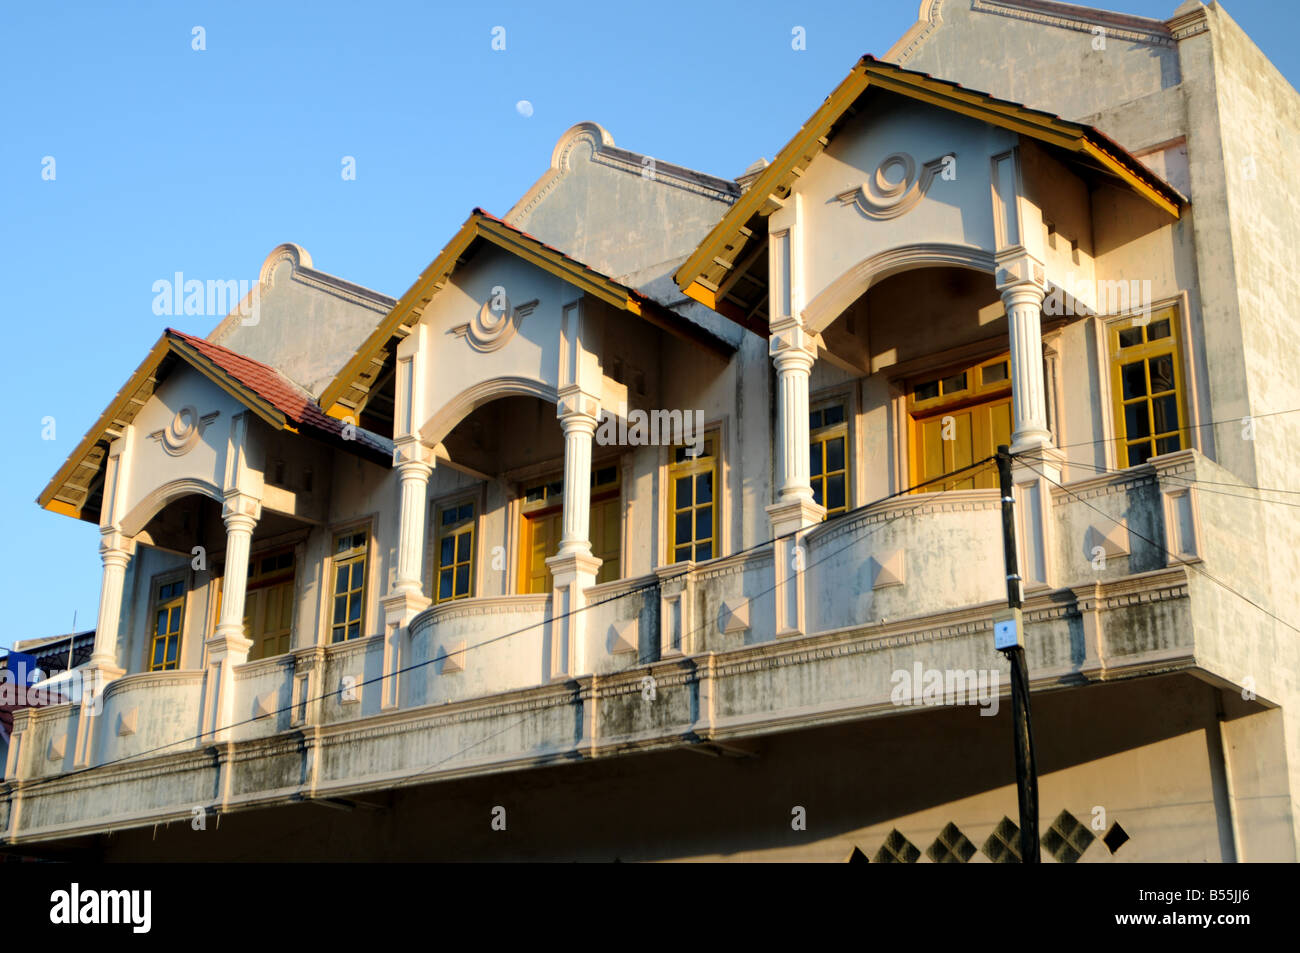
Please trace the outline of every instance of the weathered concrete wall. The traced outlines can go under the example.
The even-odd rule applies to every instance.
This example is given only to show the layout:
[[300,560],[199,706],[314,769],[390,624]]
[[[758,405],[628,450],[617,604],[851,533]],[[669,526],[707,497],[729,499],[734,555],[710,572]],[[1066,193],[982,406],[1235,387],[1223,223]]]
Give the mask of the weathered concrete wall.
[[[922,709],[867,723],[766,735],[732,757],[706,757],[680,750],[468,778],[396,791],[383,810],[343,812],[305,805],[229,814],[203,832],[192,832],[186,817],[156,829],[124,830],[88,845],[114,860],[215,859],[246,857],[251,850],[264,859],[539,860],[846,860],[856,846],[873,859],[894,829],[914,845],[921,863],[942,829],[952,822],[972,844],[971,864],[990,862],[982,848],[1003,817],[1018,818],[1009,737],[1009,704],[993,718],[965,708]],[[1244,828],[1242,810],[1277,815],[1276,791],[1251,799],[1250,769],[1228,757],[1236,799],[1229,802],[1212,733],[1218,733],[1215,690],[1186,675],[1057,692],[1035,700],[1035,727],[1040,769],[1041,828],[1044,834],[1064,809],[1089,830],[1080,863],[1152,861],[1293,860],[1287,842],[1247,834],[1234,841],[1229,805]],[[1246,708],[1223,723],[1227,738],[1266,733],[1270,713]],[[1116,822],[1130,838],[1113,855],[1098,838]],[[505,808],[506,831],[491,828],[495,807]],[[806,811],[806,830],[792,830],[793,808]],[[681,791],[691,791],[689,811],[683,807]]]
[[321,392],[395,303],[395,299],[312,269],[311,257],[299,245],[283,244],[272,251],[259,272],[256,311],[246,305],[242,314],[236,311],[221,322],[208,339],[274,367],[315,395]]

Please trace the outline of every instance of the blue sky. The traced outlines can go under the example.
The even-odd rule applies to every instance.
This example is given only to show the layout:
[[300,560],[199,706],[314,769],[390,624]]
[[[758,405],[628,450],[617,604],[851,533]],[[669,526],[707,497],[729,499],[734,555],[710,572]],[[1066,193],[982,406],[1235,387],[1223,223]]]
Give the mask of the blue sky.
[[[622,146],[716,175],[737,176],[755,158],[774,155],[863,53],[883,54],[916,19],[918,0],[791,5],[763,0],[585,4],[410,3],[9,3],[0,12],[0,255],[12,443],[0,472],[7,544],[0,552],[8,621],[0,642],[49,635],[94,625],[100,581],[97,528],[38,509],[33,500],[167,325],[206,335],[216,318],[155,316],[152,284],[178,271],[202,279],[252,279],[271,247],[288,240],[306,246],[318,268],[397,297],[405,290],[476,204],[502,215],[546,167],[556,138],[576,121],[598,120]],[[1239,0],[1226,8],[1294,85],[1300,66],[1291,38],[1298,16],[1287,3]],[[1170,16],[1178,0],[1110,0],[1108,9],[1156,17]],[[791,28],[806,30],[807,50],[791,50]],[[356,157],[356,180],[341,177],[343,156]],[[492,30],[505,27],[506,50],[492,51]],[[203,27],[206,50],[192,50],[194,26]],[[54,157],[55,180],[41,179],[45,156]],[[55,440],[41,439],[45,417],[55,420]],[[531,117],[515,109],[521,99],[533,104]]]

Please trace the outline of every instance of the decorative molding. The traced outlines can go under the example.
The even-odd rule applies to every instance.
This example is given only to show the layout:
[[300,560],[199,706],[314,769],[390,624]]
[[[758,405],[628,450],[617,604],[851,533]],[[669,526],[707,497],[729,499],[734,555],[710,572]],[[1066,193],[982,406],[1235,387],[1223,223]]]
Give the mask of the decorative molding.
[[65,757],[68,738],[68,734],[66,732],[50,739],[47,751],[47,759],[53,761],[61,760]]
[[1089,559],[1099,547],[1107,558],[1130,555],[1128,520],[1122,517],[1115,521],[1096,522],[1088,526],[1085,536],[1085,547]]
[[552,385],[541,380],[515,376],[494,378],[476,383],[456,395],[419,428],[419,437],[426,446],[437,446],[459,422],[479,407],[501,397],[510,396],[531,396],[550,403],[558,403],[558,392]]
[[[839,194],[837,198],[844,205],[855,204],[864,215],[875,220],[888,220],[900,217],[915,207],[928,192],[936,175],[949,158],[955,159],[955,153],[949,153],[926,162],[918,175],[914,158],[908,153],[898,152],[883,159],[869,180],[861,185]],[[901,168],[904,176],[896,183],[890,183],[886,172],[894,168]]]
[[887,61],[902,64],[909,59],[942,22],[941,11],[943,0],[922,0],[918,13],[917,21],[881,58]]
[[537,298],[512,309],[508,297],[503,295],[503,306],[499,313],[492,306],[495,301],[491,298],[484,302],[472,321],[454,327],[448,332],[466,340],[470,347],[481,353],[490,353],[503,347],[514,336],[522,322],[539,304]]
[[135,706],[120,713],[118,719],[117,727],[116,731],[117,735],[122,737],[135,734],[138,728],[139,707]]
[[873,524],[890,522],[902,512],[919,519],[942,513],[964,513],[1001,510],[1000,498],[997,489],[977,489],[934,494],[922,494],[918,496],[935,498],[902,497],[884,501],[850,517],[840,517],[832,523],[825,523],[811,529],[805,538],[811,555],[814,546],[821,546],[849,533],[858,534],[860,530]]
[[1163,21],[1132,15],[1090,10],[1079,6],[1053,3],[1046,0],[972,0],[972,10],[1090,34],[1096,27],[1104,28],[1107,37],[1162,47],[1171,47],[1175,44],[1169,28]]
[[872,556],[870,560],[870,575],[872,579],[872,590],[903,585],[905,580],[905,568],[904,551],[900,547],[877,556]]
[[216,411],[200,416],[194,406],[188,405],[177,411],[168,427],[149,434],[148,438],[157,441],[168,455],[176,457],[183,456],[197,445],[207,427],[219,417],[220,412]]
[[438,660],[435,664],[439,675],[459,674],[465,672],[466,662],[467,642],[463,639],[453,644],[440,646],[435,656]]
[[725,635],[743,635],[751,630],[750,615],[750,602],[746,599],[731,599],[723,602],[719,612],[719,628]]
[[140,500],[120,521],[120,531],[123,536],[133,537],[143,530],[150,520],[168,504],[182,497],[193,494],[207,497],[218,503],[224,503],[223,495],[217,486],[201,479],[181,478],[167,483],[153,490]]
[[639,617],[612,623],[609,627],[606,642],[607,652],[612,655],[635,653],[638,649],[639,625]]
[[277,709],[277,691],[272,690],[255,696],[253,706],[253,719],[261,719],[274,715]]
[[517,228],[554,189],[570,169],[579,147],[589,148],[590,162],[642,177],[647,168],[643,160],[652,159],[655,180],[699,195],[730,203],[740,195],[740,187],[733,181],[712,176],[617,147],[611,134],[598,123],[587,121],[574,125],[560,136],[553,151],[550,169],[535,183],[506,215],[503,221]]
[[874,254],[848,269],[814,297],[801,312],[802,323],[810,332],[819,333],[831,324],[843,311],[876,283],[897,273],[922,267],[958,267],[993,274],[995,270],[995,255],[990,251],[974,246],[939,243],[920,243],[893,248]]

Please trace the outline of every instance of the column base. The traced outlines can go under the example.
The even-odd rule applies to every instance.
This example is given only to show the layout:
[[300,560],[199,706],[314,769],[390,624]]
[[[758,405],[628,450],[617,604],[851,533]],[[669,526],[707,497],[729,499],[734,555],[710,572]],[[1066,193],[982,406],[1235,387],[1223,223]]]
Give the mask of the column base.
[[414,617],[432,605],[432,600],[421,592],[408,589],[396,589],[381,599],[386,628],[395,624],[403,628],[407,627]]
[[409,588],[403,588],[390,593],[381,600],[384,616],[384,642],[380,688],[381,709],[399,708],[401,671],[404,667],[406,642],[410,622],[420,613],[431,605],[432,601],[422,593]]
[[586,673],[588,668],[585,637],[587,629],[584,614],[580,611],[585,605],[585,590],[596,583],[596,575],[603,561],[587,552],[576,552],[549,557],[546,562],[553,576],[552,609],[549,661],[547,675],[550,680],[563,679]]
[[824,520],[826,512],[824,507],[816,503],[810,498],[796,498],[784,499],[765,507],[774,536],[780,536],[817,525]]

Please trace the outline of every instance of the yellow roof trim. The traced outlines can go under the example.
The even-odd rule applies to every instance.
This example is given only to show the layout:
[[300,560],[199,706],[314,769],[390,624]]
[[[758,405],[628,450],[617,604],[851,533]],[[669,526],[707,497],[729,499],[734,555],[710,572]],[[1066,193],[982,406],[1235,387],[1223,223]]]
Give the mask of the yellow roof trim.
[[115,421],[122,420],[128,425],[134,419],[135,411],[125,417],[125,412],[152,378],[168,355],[174,353],[277,429],[286,429],[287,421],[284,415],[260,397],[234,381],[227,374],[194,348],[164,332],[143,361],[110,403],[37,498],[37,503],[47,510],[80,519],[85,519],[85,509],[54,497],[67,485],[69,479],[100,442],[108,437],[107,433]]
[[742,230],[758,214],[770,213],[770,202],[789,191],[804,159],[810,162],[827,142],[831,131],[860,96],[872,87],[904,96],[1012,131],[1088,158],[1129,185],[1137,193],[1176,219],[1181,215],[1182,197],[1142,164],[1096,130],[1026,106],[1002,100],[865,56],[722,218],[673,276],[683,293],[717,311],[721,302],[707,280],[711,262],[733,264],[743,244]]
[[460,259],[476,239],[483,239],[527,262],[622,310],[643,318],[673,333],[683,333],[668,317],[659,314],[653,303],[644,304],[632,290],[567,256],[562,252],[476,208],[446,246],[367,338],[320,395],[319,403],[326,413],[340,420],[356,414],[355,407],[346,399],[364,370],[381,354],[401,328],[417,323],[425,308],[450,277]]

